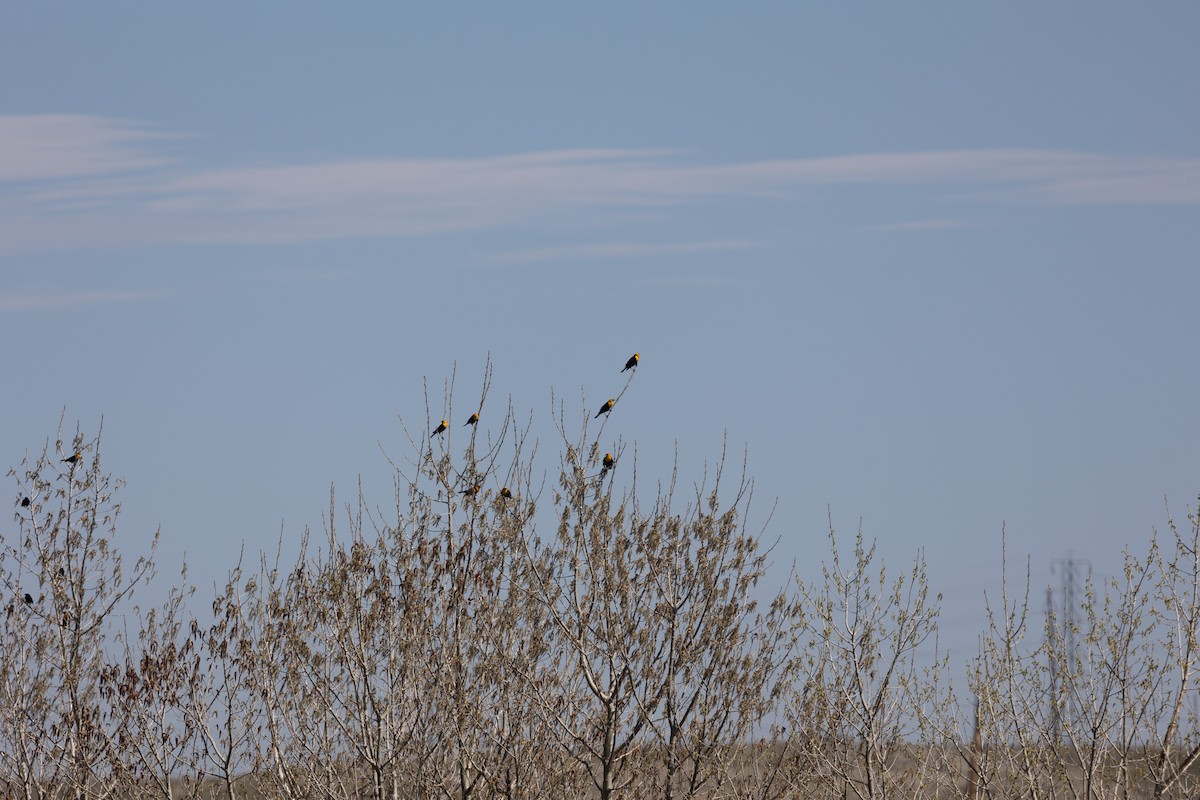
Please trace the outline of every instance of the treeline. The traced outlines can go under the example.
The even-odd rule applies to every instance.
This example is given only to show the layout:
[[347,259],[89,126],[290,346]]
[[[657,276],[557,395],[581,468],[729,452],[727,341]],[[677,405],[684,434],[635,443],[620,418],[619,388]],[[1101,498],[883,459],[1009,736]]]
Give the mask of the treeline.
[[186,572],[161,606],[137,608],[136,593],[155,572],[150,554],[129,565],[116,545],[119,484],[103,469],[99,437],[57,441],[10,473],[18,492],[13,528],[2,535],[4,611],[0,623],[0,793],[12,798],[650,798],[1197,797],[1200,784],[1192,769],[1200,750],[1195,683],[1200,622],[1200,524],[1197,519],[1139,557],[1127,556],[1125,574],[1111,584],[1088,586],[1075,631],[1030,612],[1028,582],[1016,596],[996,597],[961,699],[950,690],[948,661],[937,649],[938,605],[920,557],[900,572],[887,571],[860,532],[844,552],[831,531],[822,580],[764,586],[771,541],[747,525],[748,480],[726,476],[723,459],[701,486],[682,490],[671,475],[652,498],[631,491],[632,454],[600,452],[604,430],[565,435],[554,481],[534,473],[533,446],[510,412],[495,430],[477,424],[447,435],[411,437],[410,458],[395,460],[395,495],[384,512],[360,498],[341,508],[332,496],[323,535],[303,542],[295,560],[267,554],[235,564],[209,603],[188,589]]

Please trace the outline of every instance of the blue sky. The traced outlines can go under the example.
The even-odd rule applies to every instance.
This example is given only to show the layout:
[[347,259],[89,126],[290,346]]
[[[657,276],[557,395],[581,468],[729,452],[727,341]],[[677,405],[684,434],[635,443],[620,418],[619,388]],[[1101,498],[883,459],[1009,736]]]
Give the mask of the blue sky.
[[106,466],[126,478],[124,532],[133,548],[161,523],[164,576],[186,555],[202,585],[230,568],[243,541],[252,551],[320,525],[331,482],[348,499],[361,475],[369,501],[387,505],[392,476],[379,448],[403,453],[403,428],[424,426],[424,379],[439,418],[443,384],[456,369],[460,409],[474,402],[489,353],[495,369],[491,406],[532,414],[548,470],[557,444],[549,420],[552,388],[575,425],[622,385],[617,371],[635,349],[643,364],[605,431],[604,449],[636,446],[642,488],[667,475],[677,447],[685,479],[720,454],[723,436],[756,480],[756,514],[780,540],[776,560],[816,576],[828,507],[847,541],[860,522],[895,569],[924,547],[935,587],[947,593],[944,641],[965,658],[982,623],[981,587],[996,584],[1000,527],[1007,526],[1010,555],[1033,558],[1035,587],[1050,579],[1049,562],[1070,552],[1111,573],[1125,545],[1140,550],[1165,520],[1163,496],[1181,517],[1200,491],[1196,311],[1200,288],[1200,54],[1194,46],[1200,8],[1188,3],[959,4],[705,3],[447,7],[293,2],[205,6],[123,4],[20,4],[6,10],[0,52],[0,329],[7,357],[0,450],[9,466],[51,436],[63,407],[89,431],[104,417]]

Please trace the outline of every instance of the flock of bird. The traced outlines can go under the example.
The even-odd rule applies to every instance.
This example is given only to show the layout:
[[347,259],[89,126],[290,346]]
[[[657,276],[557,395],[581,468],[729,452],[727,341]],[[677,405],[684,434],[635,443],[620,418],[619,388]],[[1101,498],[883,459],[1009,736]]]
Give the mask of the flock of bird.
[[[601,478],[614,467],[616,462],[612,454],[606,452],[602,462]],[[600,408],[596,414],[595,419],[610,412],[616,404],[616,398],[609,398]],[[636,352],[626,361],[621,373],[634,369],[638,366],[640,359],[640,354]],[[431,438],[445,432],[449,426],[449,421],[442,418],[431,434]],[[473,484],[460,492],[460,494],[470,497],[476,496],[482,487],[478,484]],[[477,425],[480,419],[480,415],[477,411],[469,417],[464,427]],[[512,499],[512,494],[508,487],[502,487],[500,491],[500,497],[505,500]]]
[[[601,478],[615,466],[616,460],[611,453],[606,452],[602,460]],[[611,412],[616,402],[616,398],[609,398],[596,413],[595,418]],[[77,451],[68,457],[60,460],[73,468],[83,459],[82,452]],[[637,368],[641,355],[635,352],[627,361],[621,373]],[[481,489],[480,484],[474,484],[459,492],[469,498],[477,495]],[[431,437],[445,432],[449,426],[448,420],[442,419],[439,424],[432,432]],[[477,411],[469,417],[464,426],[476,426],[481,418]],[[499,495],[503,500],[509,500],[514,496],[506,485],[501,488]],[[21,508],[30,508],[32,499],[27,496],[20,501]],[[22,598],[26,604],[32,604],[34,599],[27,592]],[[13,606],[9,605],[7,611],[11,615]]]
[[[76,451],[70,456],[61,460],[61,462],[70,465],[72,468],[81,460],[83,455],[81,451]],[[23,496],[19,504],[21,508],[30,508],[32,503],[30,496]]]
[[[66,458],[61,459],[61,463],[67,463],[73,472],[74,466],[82,460],[83,454],[81,451],[76,451]],[[23,496],[19,502],[21,509],[29,509],[32,505],[32,499],[28,496]],[[22,597],[23,602],[27,605],[31,605],[35,602],[31,593],[25,592]],[[14,611],[14,607],[11,602],[5,609],[8,616],[12,615]],[[64,575],[64,571],[60,567],[59,574],[60,577]]]

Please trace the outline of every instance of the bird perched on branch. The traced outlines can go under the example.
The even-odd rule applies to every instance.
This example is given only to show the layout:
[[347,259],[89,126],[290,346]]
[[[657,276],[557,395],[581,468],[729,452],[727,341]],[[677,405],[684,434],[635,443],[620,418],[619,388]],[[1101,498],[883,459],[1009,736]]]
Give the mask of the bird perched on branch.
[[637,367],[640,357],[639,353],[635,352],[628,360],[621,372],[623,372]]
[[470,497],[475,496],[480,490],[480,485],[476,484],[467,488],[460,492],[460,494]]
[[611,453],[606,453],[602,461],[603,471],[606,472],[615,466],[615,459]]
[[82,457],[82,453],[77,450],[74,454],[69,457],[61,460],[63,463],[67,463],[73,465],[79,461]]
[[437,435],[447,430],[448,426],[448,421],[443,418],[440,422],[439,426],[433,431],[432,435]]
[[26,592],[23,597],[24,602],[28,605],[32,605],[33,601],[32,595]]
[[602,415],[610,412],[615,404],[615,399],[611,398],[604,403],[597,413],[595,418],[598,418]]
[[508,487],[503,487],[500,492],[500,497],[506,500],[511,499],[513,495],[512,494]]
[[476,425],[480,419],[480,415],[478,413],[474,413],[468,419],[464,426]]
[[30,507],[31,503],[31,497],[26,496],[22,499],[20,504],[22,508],[26,508]]

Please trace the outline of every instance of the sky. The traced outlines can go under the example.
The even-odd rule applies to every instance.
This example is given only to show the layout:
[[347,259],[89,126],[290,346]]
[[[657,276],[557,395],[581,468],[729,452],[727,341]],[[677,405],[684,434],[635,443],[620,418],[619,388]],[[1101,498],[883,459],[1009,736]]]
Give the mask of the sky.
[[998,587],[1001,531],[1018,574],[1029,560],[1037,605],[1056,559],[1078,558],[1100,577],[1117,572],[1124,548],[1143,553],[1152,533],[1197,504],[1200,376],[1196,356],[1200,264],[1200,7],[1193,3],[906,4],[774,3],[343,5],[294,1],[249,4],[13,4],[0,34],[0,336],[5,346],[0,465],[15,466],[54,437],[60,415],[93,435],[103,419],[104,467],[125,479],[121,537],[134,554],[160,526],[159,573],[170,581],[184,557],[201,587],[221,579],[238,557],[321,528],[331,489],[387,507],[393,475],[384,453],[405,455],[406,435],[443,416],[444,385],[455,379],[452,433],[477,399],[488,361],[495,373],[482,425],[493,433],[508,402],[532,427],[547,472],[557,468],[557,409],[573,431],[625,382],[618,370],[635,350],[642,364],[604,431],[603,451],[625,447],[617,478],[650,493],[677,461],[686,484],[727,451],[756,481],[751,521],[766,528],[777,570],[817,578],[830,517],[847,546],[858,526],[897,572],[923,551],[933,588],[945,594],[941,640],[957,660],[971,656],[983,624],[983,592]]

